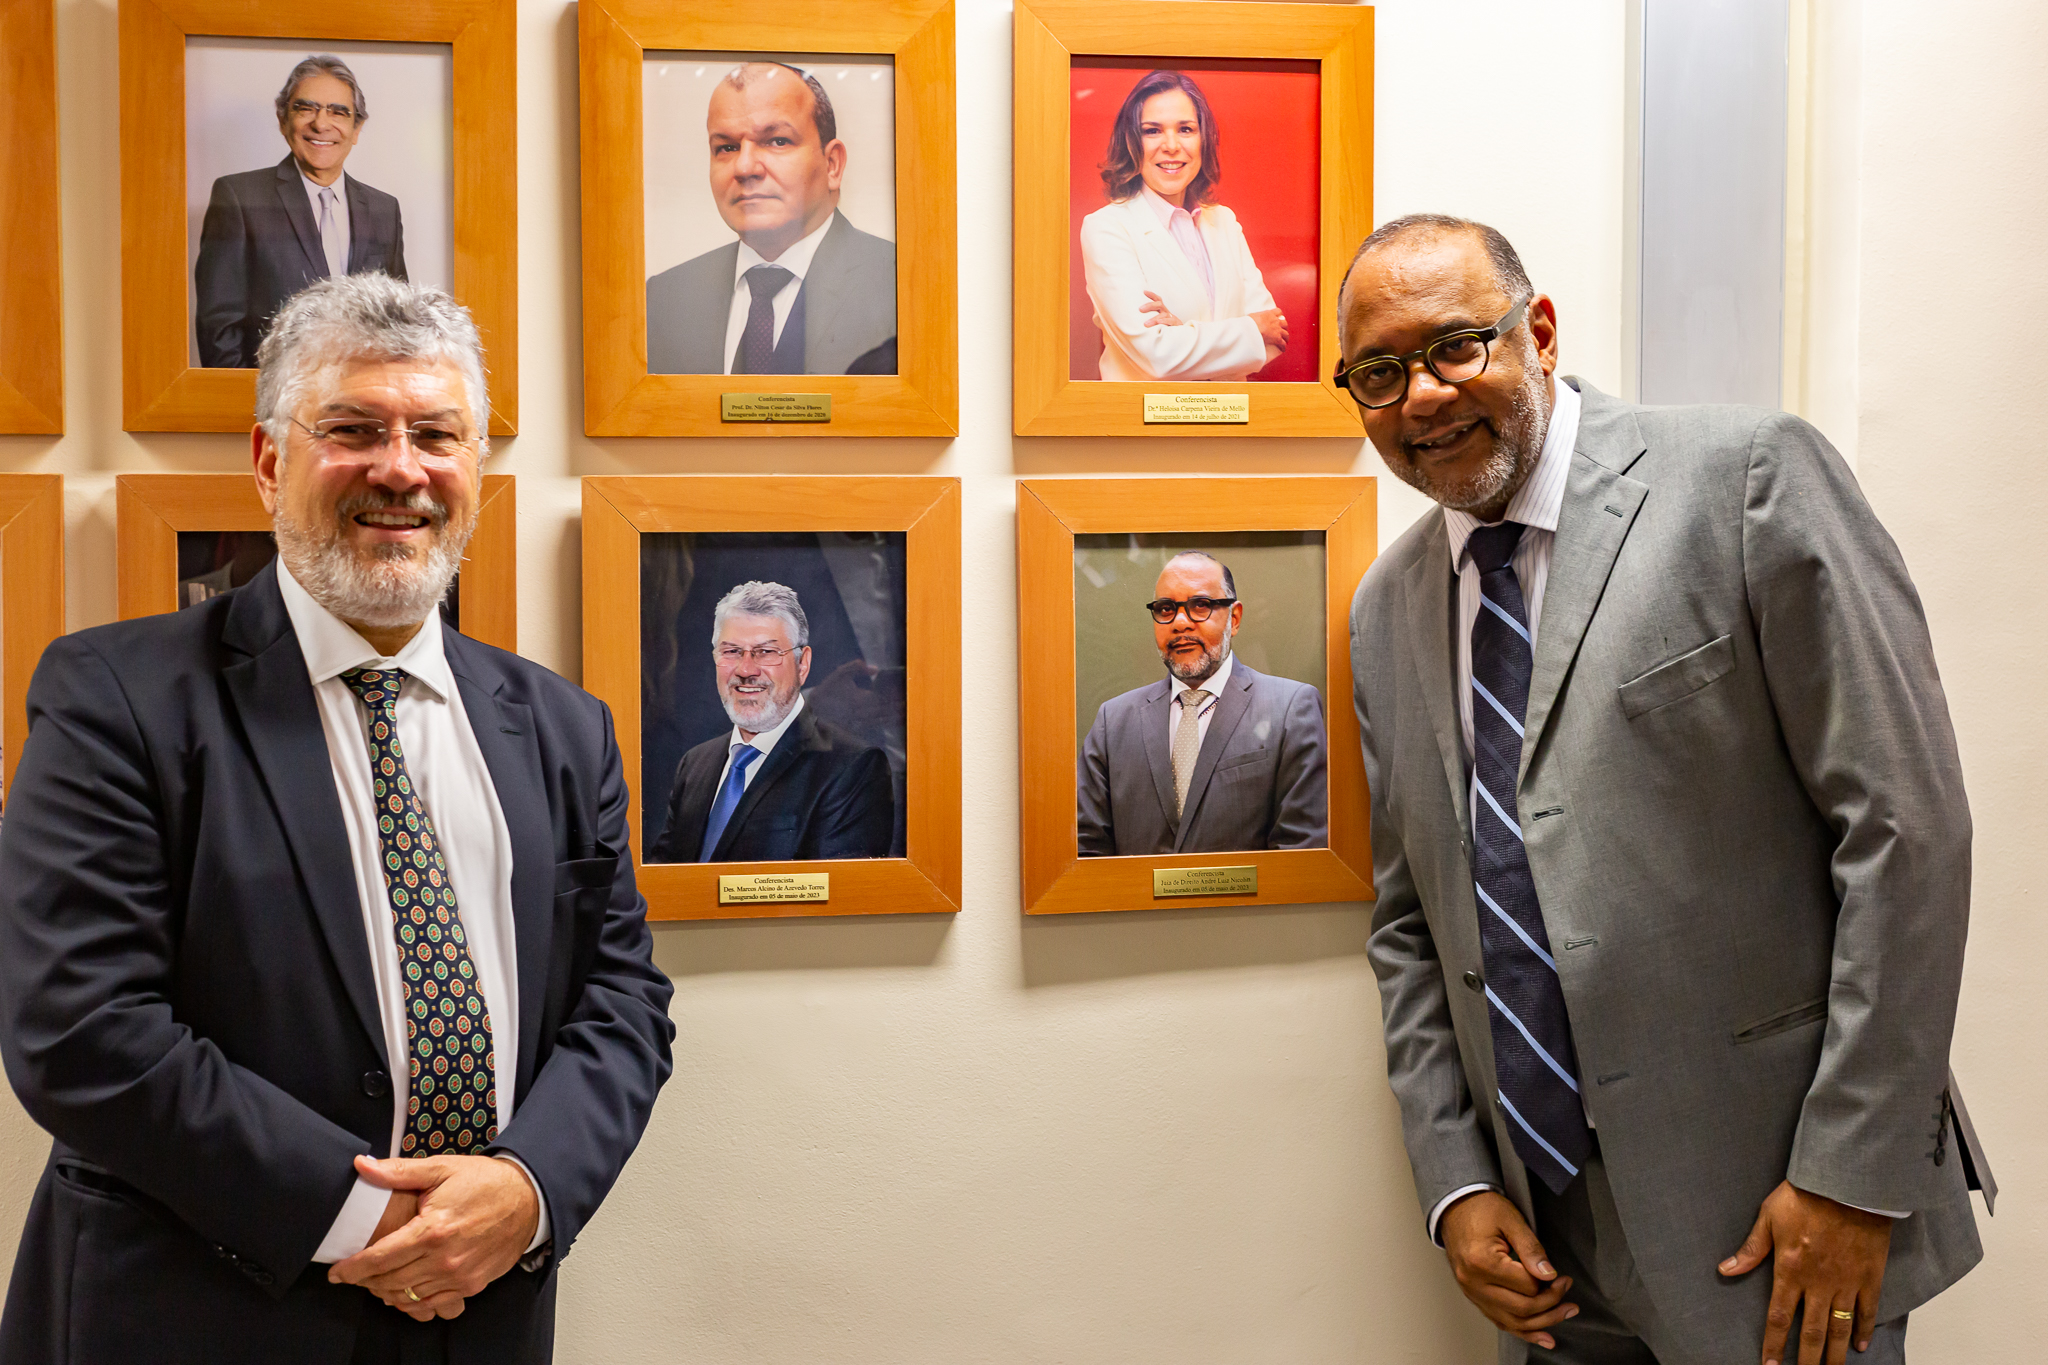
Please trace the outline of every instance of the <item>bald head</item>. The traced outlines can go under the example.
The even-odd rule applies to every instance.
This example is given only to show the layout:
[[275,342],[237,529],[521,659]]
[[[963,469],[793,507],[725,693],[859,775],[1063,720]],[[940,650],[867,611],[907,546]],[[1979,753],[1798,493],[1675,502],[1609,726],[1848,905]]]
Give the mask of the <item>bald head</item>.
[[1402,216],[1379,226],[1358,248],[1340,286],[1339,315],[1343,313],[1351,282],[1361,260],[1371,253],[1395,246],[1424,246],[1446,236],[1467,236],[1476,238],[1491,267],[1496,288],[1515,303],[1529,299],[1534,293],[1530,279],[1513,245],[1498,230],[1477,221],[1444,214],[1421,213]]

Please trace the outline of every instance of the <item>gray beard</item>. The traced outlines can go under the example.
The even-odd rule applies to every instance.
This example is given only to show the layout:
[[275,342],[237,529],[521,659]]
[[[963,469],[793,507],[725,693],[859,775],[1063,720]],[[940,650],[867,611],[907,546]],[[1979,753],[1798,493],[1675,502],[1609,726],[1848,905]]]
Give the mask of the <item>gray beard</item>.
[[1229,655],[1231,637],[1227,636],[1215,655],[1205,653],[1199,662],[1187,667],[1180,666],[1169,656],[1166,662],[1169,674],[1187,686],[1197,686],[1215,673]]
[[1416,463],[1388,467],[1402,480],[1446,508],[1470,513],[1518,490],[1539,457],[1546,431],[1542,401],[1548,378],[1540,369],[1531,345],[1524,382],[1516,389],[1507,426],[1496,433],[1493,451],[1477,473],[1461,485],[1448,488],[1435,488]]
[[776,698],[772,690],[769,694],[768,709],[757,718],[747,719],[741,715],[730,698],[721,690],[720,697],[721,705],[735,727],[753,734],[761,734],[774,729],[786,719],[794,708],[801,691],[801,686],[793,688],[788,698]]
[[[279,506],[273,518],[279,554],[294,579],[325,609],[342,620],[382,629],[418,624],[437,608],[453,582],[475,522],[457,528],[446,524],[446,508],[422,491],[399,503],[361,496],[344,500],[337,508],[335,523],[321,531],[299,525]],[[439,541],[423,555],[406,546],[390,546],[387,551],[360,555],[343,544],[341,526],[359,512],[395,507],[443,522]]]

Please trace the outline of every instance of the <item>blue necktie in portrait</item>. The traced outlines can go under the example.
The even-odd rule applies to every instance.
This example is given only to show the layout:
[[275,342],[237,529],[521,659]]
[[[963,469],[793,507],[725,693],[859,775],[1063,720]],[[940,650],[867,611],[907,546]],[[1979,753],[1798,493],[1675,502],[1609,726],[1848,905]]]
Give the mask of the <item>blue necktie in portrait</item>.
[[1467,548],[1481,575],[1481,602],[1471,639],[1474,782],[1472,857],[1498,1093],[1516,1152],[1554,1194],[1564,1191],[1594,1146],[1580,1094],[1577,1063],[1567,1011],[1524,844],[1516,795],[1533,656],[1533,637],[1512,556],[1525,527],[1516,522],[1474,529]]
[[736,373],[759,374],[775,373],[776,340],[773,307],[774,296],[794,278],[794,273],[783,267],[765,264],[752,267],[743,277],[750,291],[749,313],[742,334]]
[[746,775],[752,764],[763,756],[762,751],[749,745],[741,745],[734,750],[728,770],[709,815],[705,837],[700,852],[699,861],[709,861],[746,788]]

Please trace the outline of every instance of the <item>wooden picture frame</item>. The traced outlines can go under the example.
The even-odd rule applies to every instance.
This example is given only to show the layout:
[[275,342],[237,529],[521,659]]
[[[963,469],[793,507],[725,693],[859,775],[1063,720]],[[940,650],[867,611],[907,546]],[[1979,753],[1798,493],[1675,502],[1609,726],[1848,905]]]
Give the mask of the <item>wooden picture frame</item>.
[[28,732],[26,693],[43,649],[65,630],[65,603],[63,478],[57,474],[0,472],[0,629],[0,706],[4,706],[4,718],[0,718],[0,747],[4,747],[4,779],[9,788]]
[[8,72],[7,96],[0,103],[0,433],[62,434],[63,426],[60,211],[54,22],[54,0],[0,0],[0,63]]
[[[1014,433],[1035,436],[1289,436],[1360,437],[1364,430],[1354,402],[1329,380],[1339,357],[1335,298],[1351,254],[1371,229],[1373,9],[1320,4],[1222,3],[1215,0],[1017,0],[1014,13]],[[1313,60],[1320,68],[1319,328],[1314,383],[1072,380],[1069,318],[1072,277],[1070,149],[1072,59],[1078,56],[1170,59]],[[1249,395],[1249,421],[1228,423],[1144,420],[1147,394]]]
[[[654,476],[587,476],[583,481],[584,686],[611,706],[629,791],[638,883],[656,920],[955,912],[961,902],[961,602],[960,483],[952,478],[881,476]],[[645,864],[642,838],[641,535],[651,532],[838,531],[905,532],[907,738],[906,857],[770,862]],[[720,905],[720,877],[829,873],[829,901]]]
[[[178,536],[180,532],[269,531],[273,520],[264,509],[252,475],[224,473],[128,473],[116,478],[117,544],[117,617],[121,620],[178,609]],[[457,590],[463,634],[511,652],[517,649],[516,476],[485,474],[482,481],[477,526],[463,558]]]
[[[953,0],[893,0],[889,3],[797,0],[766,8],[741,0],[582,0],[578,7],[581,118],[584,428],[589,436],[953,436],[958,428],[955,42]],[[892,54],[894,59],[898,365],[896,375],[744,375],[648,373],[642,67],[648,50]],[[792,391],[830,396],[830,419],[813,422],[723,420],[721,395]]]
[[[1351,684],[1348,614],[1354,591],[1377,552],[1376,480],[1368,477],[1280,477],[1272,478],[1027,480],[1018,485],[1020,676],[1036,700],[1022,710],[1020,771],[1024,909],[1039,914],[1372,900],[1373,890],[1368,796]],[[1327,740],[1329,847],[1318,849],[1080,858],[1076,811],[1075,535],[1087,534],[1193,534],[1249,531],[1316,531],[1325,535],[1325,676],[1323,690]],[[1153,871],[1224,866],[1257,868],[1257,894],[1155,897]]]
[[518,415],[516,0],[363,0],[339,7],[306,0],[120,0],[123,370],[124,428],[131,431],[246,432],[254,410],[255,370],[191,366],[186,217],[186,37],[205,36],[449,44],[453,50],[453,294],[476,320],[491,376],[490,435],[514,434]]

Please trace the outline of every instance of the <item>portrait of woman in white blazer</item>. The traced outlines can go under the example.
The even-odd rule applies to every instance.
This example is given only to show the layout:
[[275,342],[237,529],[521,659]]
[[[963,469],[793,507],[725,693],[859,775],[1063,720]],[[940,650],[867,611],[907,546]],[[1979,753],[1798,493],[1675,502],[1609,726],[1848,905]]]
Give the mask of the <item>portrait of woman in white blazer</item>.
[[1213,199],[1221,171],[1216,123],[1200,87],[1183,72],[1156,69],[1137,82],[1121,106],[1100,171],[1109,202],[1083,219],[1079,233],[1087,290],[1103,345],[1099,376],[1105,380],[1243,381],[1273,362],[1287,347],[1288,323],[1266,286],[1233,211]]

